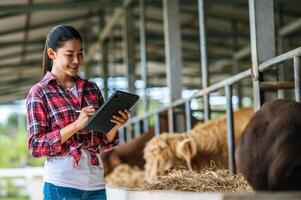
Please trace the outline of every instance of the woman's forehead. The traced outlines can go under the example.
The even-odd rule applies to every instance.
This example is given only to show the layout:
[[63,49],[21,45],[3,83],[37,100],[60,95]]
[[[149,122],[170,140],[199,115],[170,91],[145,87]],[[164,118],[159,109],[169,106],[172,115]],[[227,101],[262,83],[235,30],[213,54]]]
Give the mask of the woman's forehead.
[[81,51],[83,50],[81,41],[79,40],[72,39],[70,40],[65,41],[63,45],[60,49],[67,51]]

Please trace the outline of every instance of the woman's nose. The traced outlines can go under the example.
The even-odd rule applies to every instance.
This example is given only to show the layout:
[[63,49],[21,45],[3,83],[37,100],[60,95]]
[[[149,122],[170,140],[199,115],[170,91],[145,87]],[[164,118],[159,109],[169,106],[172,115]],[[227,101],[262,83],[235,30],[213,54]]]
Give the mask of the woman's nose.
[[81,59],[77,56],[74,56],[73,59],[73,63],[78,64],[79,64],[80,60]]

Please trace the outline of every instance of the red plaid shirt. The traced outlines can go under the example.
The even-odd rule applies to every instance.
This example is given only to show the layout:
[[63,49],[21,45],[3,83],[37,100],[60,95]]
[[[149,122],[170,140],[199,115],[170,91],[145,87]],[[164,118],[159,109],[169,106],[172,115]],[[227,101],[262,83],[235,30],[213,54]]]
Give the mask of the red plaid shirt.
[[95,83],[76,77],[76,83],[78,94],[78,98],[70,91],[61,85],[50,72],[47,72],[43,79],[30,89],[27,99],[27,116],[28,138],[28,145],[32,155],[35,157],[40,157],[44,156],[49,157],[64,156],[70,154],[74,159],[75,166],[77,166],[81,156],[81,150],[86,149],[91,155],[91,164],[96,165],[100,165],[95,153],[98,153],[111,150],[114,146],[118,144],[118,133],[113,141],[114,142],[108,142],[106,135],[98,132],[85,129],[83,129],[76,133],[65,142],[61,144],[60,130],[77,119],[79,114],[74,111],[79,110],[92,104],[97,109],[104,102],[100,91]]

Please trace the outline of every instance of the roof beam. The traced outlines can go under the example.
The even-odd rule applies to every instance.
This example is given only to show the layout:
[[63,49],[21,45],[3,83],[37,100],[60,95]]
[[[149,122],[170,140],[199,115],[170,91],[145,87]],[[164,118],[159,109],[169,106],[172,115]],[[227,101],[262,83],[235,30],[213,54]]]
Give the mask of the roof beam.
[[[18,51],[9,53],[1,55],[0,56],[0,60],[2,61],[4,60],[18,57],[22,55],[22,52]],[[31,49],[26,51],[26,55],[34,54],[36,53],[40,53],[42,56],[42,54],[44,47],[37,47],[39,48]]]
[[[28,12],[26,15],[25,25],[24,30],[24,34],[23,41],[28,41],[29,35],[29,29],[31,22],[32,12]],[[27,43],[25,43],[22,45],[21,62],[24,62],[26,54],[27,48]],[[28,0],[28,5],[31,6],[33,1],[34,0]]]
[[85,60],[86,63],[89,63],[93,57],[96,51],[98,51],[100,46],[99,43],[107,39],[111,32],[114,26],[115,26],[122,16],[124,12],[124,8],[128,7],[131,4],[132,0],[124,0],[124,2],[121,8],[116,8],[113,14],[106,22],[105,26],[99,34],[98,37],[98,41],[95,41],[95,42],[88,50],[87,56]]
[[0,70],[2,69],[9,68],[9,69],[13,68],[17,68],[26,66],[30,66],[38,64],[42,64],[42,62],[39,58],[39,60],[34,60],[28,61],[21,63],[20,62],[18,63],[4,64],[0,65]]
[[5,95],[1,96],[0,103],[0,104],[4,105],[2,104],[10,104],[17,100],[20,100],[26,98],[26,93],[28,92],[24,92],[20,93],[21,92],[9,95]]
[[[63,19],[51,21],[43,22],[45,23],[40,23],[35,25],[31,25],[28,29],[29,31],[49,26],[56,24],[58,24],[67,23],[72,21],[73,22],[79,20],[81,20],[87,17],[94,16],[91,14],[84,14],[86,15],[82,15],[70,17]],[[24,31],[24,27],[18,27],[13,29],[7,30],[5,30],[0,32],[0,36],[11,34],[12,34]]]
[[288,24],[279,30],[279,36],[284,37],[288,35],[297,31],[298,30],[300,30],[301,26],[301,18],[298,19]]
[[43,39],[28,40],[26,41],[22,40],[16,41],[0,41],[0,48],[4,48],[13,46],[22,45],[26,45],[28,44],[32,46],[33,45],[43,45],[45,41],[44,37]]
[[9,4],[1,5],[0,8],[0,12],[5,13],[23,13],[39,11],[60,10],[72,9],[72,10],[76,9],[95,8],[120,7],[122,3],[118,2],[109,0],[91,0],[89,1],[81,1],[71,2],[57,3],[53,2],[49,3],[36,3],[31,5],[25,4],[18,4],[12,5],[14,4],[7,5]]

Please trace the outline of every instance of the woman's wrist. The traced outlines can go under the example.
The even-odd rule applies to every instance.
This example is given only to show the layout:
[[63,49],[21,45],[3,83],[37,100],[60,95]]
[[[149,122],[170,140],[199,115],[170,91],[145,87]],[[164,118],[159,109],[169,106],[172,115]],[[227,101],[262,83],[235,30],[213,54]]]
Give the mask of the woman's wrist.
[[77,121],[79,120],[75,120],[72,124],[73,127],[76,132],[82,129],[82,127],[81,127],[79,122]]
[[110,142],[112,142],[116,136],[117,133],[119,128],[116,126],[115,126],[105,135],[107,136],[107,140]]

